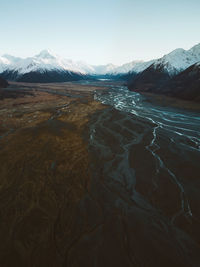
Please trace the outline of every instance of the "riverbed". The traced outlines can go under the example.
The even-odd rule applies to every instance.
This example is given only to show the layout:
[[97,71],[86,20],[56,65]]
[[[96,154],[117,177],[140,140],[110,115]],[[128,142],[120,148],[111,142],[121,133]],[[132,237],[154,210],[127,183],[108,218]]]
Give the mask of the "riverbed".
[[2,93],[0,103],[0,210],[1,214],[0,229],[0,266],[29,266],[108,267],[112,266],[119,267],[133,266],[140,267],[200,267],[200,174],[200,119],[199,112],[188,108],[155,101],[146,96],[131,92],[121,83],[106,81],[87,81],[83,82],[56,84],[36,84],[12,83],[8,90]]

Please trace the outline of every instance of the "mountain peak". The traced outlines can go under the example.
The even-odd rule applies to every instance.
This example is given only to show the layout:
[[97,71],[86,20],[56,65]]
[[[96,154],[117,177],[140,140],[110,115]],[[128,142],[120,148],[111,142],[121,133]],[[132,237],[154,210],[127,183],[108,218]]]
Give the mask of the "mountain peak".
[[189,50],[188,51],[194,55],[196,56],[200,56],[200,43],[194,46]]
[[189,50],[196,49],[200,49],[200,43],[199,43],[195,45]]
[[166,55],[164,56],[170,56],[168,55],[173,56],[180,55],[184,53],[185,52],[187,52],[182,48],[178,48],[174,50],[173,51]]
[[48,49],[44,49],[46,50],[43,50],[38,54],[34,57],[36,57],[44,59],[54,59],[57,57]]

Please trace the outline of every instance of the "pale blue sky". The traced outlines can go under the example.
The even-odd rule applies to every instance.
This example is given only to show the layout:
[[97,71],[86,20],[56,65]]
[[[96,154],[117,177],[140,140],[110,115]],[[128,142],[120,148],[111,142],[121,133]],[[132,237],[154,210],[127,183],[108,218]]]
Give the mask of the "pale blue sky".
[[176,48],[181,47],[187,49],[200,42],[200,0],[69,0],[0,0],[0,55],[7,53],[24,57],[36,54],[43,49],[50,49],[54,52],[63,56],[76,60],[82,60],[94,64],[102,64],[111,62],[117,64],[122,64],[137,59],[141,59],[146,60],[159,57],[167,53]]

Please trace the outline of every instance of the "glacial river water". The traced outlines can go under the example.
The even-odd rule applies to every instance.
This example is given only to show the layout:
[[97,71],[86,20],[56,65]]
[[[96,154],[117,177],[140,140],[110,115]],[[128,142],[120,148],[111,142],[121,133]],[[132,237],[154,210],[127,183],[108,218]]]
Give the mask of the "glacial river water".
[[[130,266],[200,266],[200,162],[200,114],[176,108],[159,106],[151,103],[143,96],[137,93],[131,92],[124,86],[115,86],[105,91],[96,91],[94,98],[108,107],[95,115],[90,126],[90,149],[93,153],[94,165],[95,189],[91,191],[94,197],[99,203],[106,215],[112,221],[111,232],[115,230],[119,216],[123,226],[123,237],[129,260]],[[120,230],[116,230],[114,235],[120,235]],[[111,216],[115,209],[117,214]],[[116,262],[120,262],[119,258]]]

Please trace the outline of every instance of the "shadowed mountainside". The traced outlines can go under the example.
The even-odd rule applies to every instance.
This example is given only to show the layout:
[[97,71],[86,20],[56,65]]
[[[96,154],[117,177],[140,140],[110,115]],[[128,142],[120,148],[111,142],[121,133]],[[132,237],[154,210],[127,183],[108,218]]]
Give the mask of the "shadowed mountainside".
[[168,81],[170,78],[169,74],[165,72],[162,66],[157,66],[157,68],[154,67],[154,65],[152,65],[139,74],[135,76],[134,74],[133,77],[133,78],[129,80],[129,89],[134,91],[143,92],[156,92],[158,88]]
[[174,77],[161,88],[161,91],[165,93],[167,95],[179,98],[186,100],[190,100],[200,102],[200,64],[195,64],[190,67],[184,71]]
[[38,83],[42,83],[61,82],[76,81],[80,80],[85,79],[85,75],[80,74],[82,73],[77,73],[69,71],[57,71],[53,70],[51,71],[47,71],[37,72],[39,71],[24,73],[26,74],[21,74],[16,71],[6,71],[1,74],[1,76],[8,80],[21,82]]
[[160,67],[155,68],[153,65],[138,75],[133,77],[128,83],[128,87],[131,91],[142,92],[161,94],[168,96],[175,97],[180,99],[196,101],[199,102],[200,100],[200,66],[198,63],[191,66],[182,72],[172,77]]

